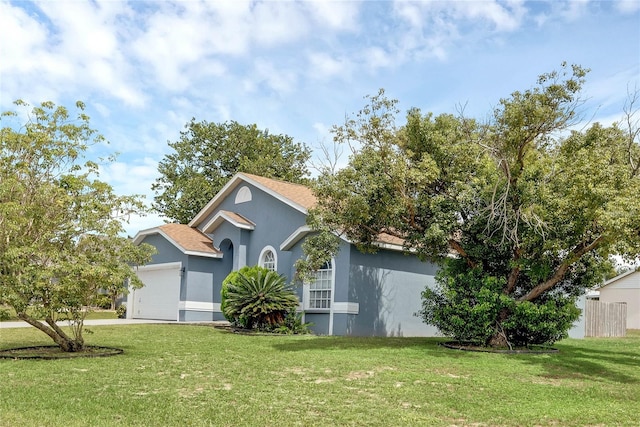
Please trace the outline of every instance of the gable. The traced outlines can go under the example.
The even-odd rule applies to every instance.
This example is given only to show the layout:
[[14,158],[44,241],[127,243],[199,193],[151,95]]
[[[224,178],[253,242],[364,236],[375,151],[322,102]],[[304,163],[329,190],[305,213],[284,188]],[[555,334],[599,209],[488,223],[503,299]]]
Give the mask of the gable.
[[238,204],[253,200],[255,196],[249,188],[243,188],[247,184],[263,192],[298,211],[306,215],[309,209],[316,204],[316,199],[311,189],[303,185],[262,177],[255,175],[242,173],[238,173],[225,185],[203,209],[190,221],[189,226],[201,228],[202,223],[218,211],[222,204],[238,189],[234,199],[234,203]]

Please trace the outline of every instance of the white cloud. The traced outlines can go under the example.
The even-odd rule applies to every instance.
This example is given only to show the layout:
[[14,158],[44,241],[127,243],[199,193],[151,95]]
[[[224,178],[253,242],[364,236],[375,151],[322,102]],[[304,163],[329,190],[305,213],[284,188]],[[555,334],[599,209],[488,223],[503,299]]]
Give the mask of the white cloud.
[[293,91],[296,85],[298,78],[297,74],[294,70],[279,66],[268,60],[260,58],[255,60],[253,74],[256,84],[265,83],[266,86],[277,93],[287,93]]
[[376,46],[365,49],[363,53],[364,64],[367,69],[373,69],[389,67],[393,65],[395,61],[393,57],[385,50],[377,46]]
[[618,0],[615,5],[617,9],[621,12],[625,14],[631,14],[639,10],[640,10],[640,1],[636,0]]
[[329,79],[338,76],[344,76],[350,74],[351,65],[348,61],[342,58],[335,58],[328,54],[323,52],[308,53],[309,69],[309,74],[315,78],[320,79]]
[[313,18],[319,25],[321,29],[330,30],[339,30],[354,31],[360,27],[359,19],[358,15],[363,2],[356,2],[332,1],[321,0],[317,1],[307,1],[303,3],[311,11]]

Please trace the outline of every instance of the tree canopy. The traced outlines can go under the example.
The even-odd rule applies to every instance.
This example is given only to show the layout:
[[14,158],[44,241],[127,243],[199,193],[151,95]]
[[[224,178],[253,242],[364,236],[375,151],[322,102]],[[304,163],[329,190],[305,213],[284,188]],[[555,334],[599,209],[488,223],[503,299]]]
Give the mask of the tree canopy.
[[[136,286],[141,285],[131,266],[149,262],[154,249],[148,245],[135,246],[129,239],[119,236],[124,230],[120,218],[123,214],[142,211],[143,205],[137,196],[117,196],[111,187],[98,179],[98,164],[84,157],[90,145],[104,141],[90,125],[82,103],[76,103],[77,117],[72,118],[66,108],[47,101],[31,109],[23,101],[16,101],[19,111],[3,111],[0,139],[0,304],[7,304],[14,308],[18,317],[47,334],[65,351],[79,351],[85,346],[82,333],[86,307],[92,304],[99,290],[117,284],[124,292],[126,279]],[[70,319],[73,333],[68,334],[55,322],[62,318]],[[26,122],[18,123],[25,117]]]
[[188,223],[228,181],[235,173],[244,172],[294,182],[303,182],[308,174],[306,163],[310,157],[310,150],[303,144],[294,142],[290,136],[270,134],[268,130],[259,130],[256,125],[242,125],[234,121],[221,123],[198,122],[193,118],[181,133],[178,141],[168,143],[174,152],[165,156],[158,167],[161,176],[157,179],[152,188],[156,192],[154,208],[170,219],[183,223]]
[[606,127],[596,123],[583,130],[572,129],[580,118],[581,90],[588,70],[563,64],[562,70],[541,75],[534,87],[501,100],[486,123],[453,114],[431,115],[412,108],[407,114],[405,125],[396,126],[396,102],[385,97],[383,92],[368,98],[369,104],[355,117],[334,128],[335,141],[354,147],[347,167],[334,173],[328,170],[319,177],[316,189],[320,207],[311,215],[311,222],[358,243],[363,250],[376,250],[375,240],[383,232],[401,238],[407,250],[441,265],[437,288],[424,290],[422,318],[451,337],[494,345],[550,343],[564,336],[579,314],[574,300],[610,270],[609,258],[613,253],[634,259],[640,255],[640,146],[632,119],[626,128],[620,124]]

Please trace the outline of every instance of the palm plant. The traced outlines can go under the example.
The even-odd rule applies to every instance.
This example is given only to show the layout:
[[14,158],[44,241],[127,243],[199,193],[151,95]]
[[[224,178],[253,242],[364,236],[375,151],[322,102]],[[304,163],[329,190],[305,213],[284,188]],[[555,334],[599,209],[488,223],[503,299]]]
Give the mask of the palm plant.
[[299,303],[296,295],[292,288],[287,285],[286,278],[274,271],[261,268],[256,275],[247,275],[239,273],[236,280],[227,284],[225,303],[223,309],[224,314],[227,319],[234,319],[239,324],[249,329],[271,327],[283,324],[286,314],[297,307]]

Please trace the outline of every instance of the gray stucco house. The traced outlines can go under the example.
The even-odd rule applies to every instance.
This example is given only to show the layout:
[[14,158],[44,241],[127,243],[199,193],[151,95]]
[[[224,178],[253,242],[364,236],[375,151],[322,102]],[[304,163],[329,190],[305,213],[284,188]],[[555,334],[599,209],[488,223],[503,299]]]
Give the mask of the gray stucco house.
[[[220,307],[221,283],[230,272],[246,265],[261,265],[273,269],[290,279],[294,276],[294,262],[303,256],[301,244],[310,231],[306,224],[307,210],[315,205],[316,199],[308,187],[239,172],[188,224],[166,224],[138,232],[134,239],[137,244],[144,242],[155,246],[158,251],[151,263],[138,269],[137,274],[145,284],[143,288],[132,291],[127,299],[127,316],[133,318],[162,319],[184,321],[224,320]],[[381,236],[380,251],[374,254],[363,254],[347,241],[342,241],[339,253],[317,275],[317,280],[298,289],[304,320],[313,323],[313,331],[319,334],[369,336],[436,336],[438,331],[413,315],[421,306],[421,293],[425,286],[433,284],[436,266],[405,254],[399,241],[389,236]]]
[[[294,262],[304,256],[301,245],[310,230],[306,223],[307,212],[317,203],[314,194],[308,187],[240,172],[232,178],[210,202],[187,224],[166,224],[139,232],[134,238],[135,243],[149,243],[159,250],[150,264],[137,268],[137,274],[146,286],[130,292],[127,301],[127,317],[133,318],[196,321],[225,320],[220,308],[222,282],[231,271],[256,264],[273,269],[290,279],[295,275]],[[421,309],[421,293],[425,287],[434,285],[437,267],[403,251],[401,240],[381,234],[378,241],[379,251],[374,254],[364,254],[348,241],[342,240],[339,252],[331,262],[318,272],[316,281],[297,288],[304,320],[313,323],[313,331],[318,334],[364,336],[439,336],[437,329],[424,323],[413,314]],[[584,315],[568,334],[575,338],[584,337]],[[584,297],[577,304],[584,310]]]

